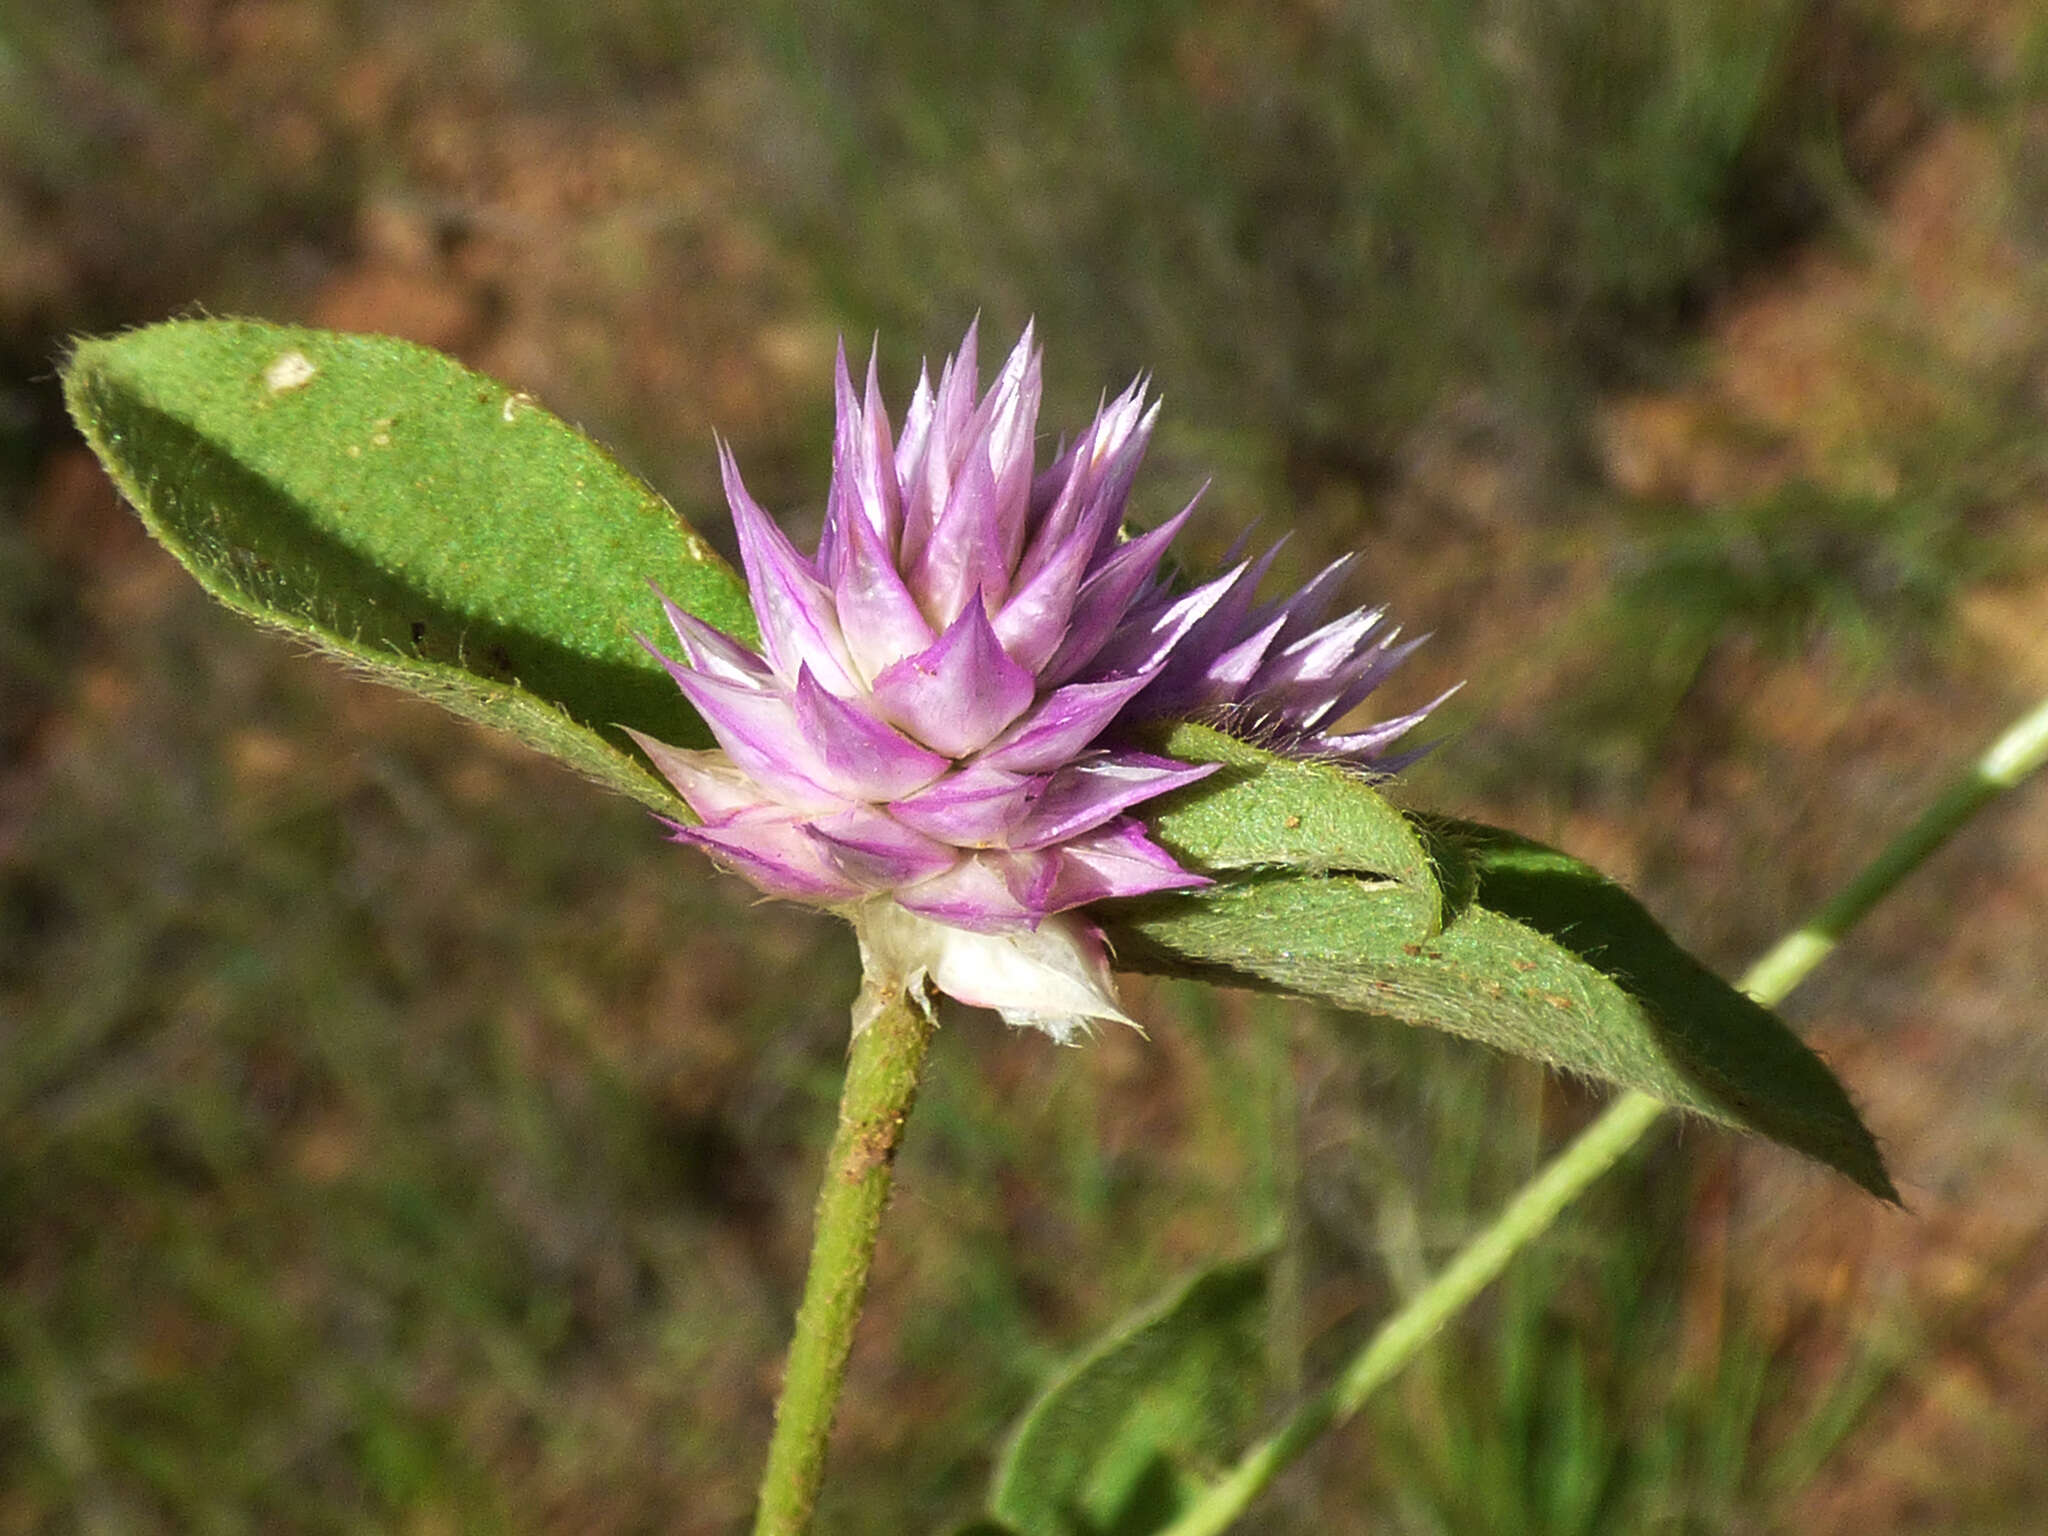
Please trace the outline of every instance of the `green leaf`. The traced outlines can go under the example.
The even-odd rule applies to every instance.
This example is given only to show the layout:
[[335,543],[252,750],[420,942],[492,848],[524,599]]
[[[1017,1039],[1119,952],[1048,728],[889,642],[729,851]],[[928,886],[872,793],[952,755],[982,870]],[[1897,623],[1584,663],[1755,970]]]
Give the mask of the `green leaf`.
[[666,629],[650,581],[712,624],[749,641],[755,633],[743,583],[662,499],[589,440],[521,395],[428,349],[397,340],[230,320],[186,320],[80,344],[64,369],[67,401],[80,429],[155,536],[220,600],[260,622],[287,630],[378,678],[510,731],[592,777],[662,808],[676,801],[627,749],[616,727],[629,724],[663,740],[701,745],[708,738],[661,668],[632,638]]
[[1479,904],[1528,926],[1616,981],[1638,1005],[1655,1048],[1707,1103],[1706,1112],[1767,1135],[1833,1166],[1882,1199],[1898,1200],[1877,1146],[1838,1080],[1774,1012],[1732,987],[1684,950],[1627,891],[1578,859],[1516,834],[1476,823],[1441,820],[1433,828],[1458,846],[1473,872]]
[[1272,990],[1461,1035],[1569,1072],[1643,1091],[1667,1103],[1764,1135],[1829,1164],[1881,1198],[1897,1199],[1874,1142],[1836,1079],[1775,1015],[1728,985],[1683,951],[1627,892],[1576,859],[1498,829],[1438,820],[1423,823],[1452,911],[1439,932],[1401,938],[1379,906],[1409,899],[1406,886],[1370,887],[1338,875],[1314,881],[1285,874],[1119,904],[1105,926],[1123,966]]
[[1118,1324],[1060,1375],[1021,1420],[992,1480],[990,1515],[1022,1536],[1141,1536],[1169,1524],[1208,1477],[1232,1456],[1253,1428],[1264,1391],[1264,1321],[1270,1257],[1262,1254],[1206,1270]]
[[1189,865],[1212,875],[1222,871],[1280,869],[1306,875],[1341,873],[1375,876],[1407,886],[1439,906],[1437,882],[1428,851],[1416,828],[1358,772],[1329,763],[1285,758],[1205,725],[1183,721],[1158,737],[1159,749],[1181,761],[1224,765],[1199,784],[1151,806],[1145,820],[1159,842]]
[[[1330,764],[1287,759],[1200,724],[1180,723],[1153,740],[1156,748],[1184,761],[1224,765],[1206,780],[1146,807],[1145,821],[1156,840],[1183,864],[1216,882],[1191,900],[1171,899],[1107,911],[1143,912],[1133,942],[1146,955],[1170,954],[1205,966],[1263,955],[1276,945],[1348,953],[1395,947],[1429,937],[1443,925],[1443,898],[1432,856],[1417,828],[1356,772]],[[1120,952],[1126,930],[1113,918],[1109,931]]]

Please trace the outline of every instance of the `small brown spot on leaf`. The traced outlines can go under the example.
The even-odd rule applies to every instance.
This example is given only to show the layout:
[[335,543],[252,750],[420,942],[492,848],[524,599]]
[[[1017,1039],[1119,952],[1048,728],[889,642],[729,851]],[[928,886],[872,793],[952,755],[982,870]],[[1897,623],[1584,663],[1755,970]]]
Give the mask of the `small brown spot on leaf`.
[[301,351],[294,349],[280,354],[263,371],[263,381],[273,394],[279,394],[302,388],[313,380],[317,372],[315,365]]

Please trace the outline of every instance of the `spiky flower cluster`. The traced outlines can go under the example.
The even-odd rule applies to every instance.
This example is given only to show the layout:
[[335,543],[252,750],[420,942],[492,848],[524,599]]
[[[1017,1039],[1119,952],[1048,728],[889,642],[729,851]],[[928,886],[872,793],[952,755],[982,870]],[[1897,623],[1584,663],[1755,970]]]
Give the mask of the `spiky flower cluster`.
[[1028,327],[988,393],[980,396],[973,328],[934,386],[922,376],[896,438],[870,362],[863,399],[839,357],[833,474],[818,550],[807,560],[747,492],[728,448],[720,461],[762,641],[759,653],[669,604],[683,660],[662,659],[720,746],[693,752],[638,738],[701,822],[674,831],[773,895],[846,910],[857,923],[870,966],[1065,1036],[1091,1018],[1120,1018],[1098,933],[1072,914],[1095,901],[1207,884],[1154,842],[1131,809],[1210,773],[1127,745],[1133,722],[1195,715],[1247,723],[1270,745],[1387,769],[1386,751],[1426,710],[1347,736],[1333,729],[1407,653],[1376,608],[1321,622],[1348,560],[1329,567],[1294,596],[1260,606],[1254,596],[1272,554],[1182,593],[1165,579],[1161,561],[1193,506],[1150,532],[1124,537],[1125,502],[1159,409],[1135,381],[1042,473],[1033,473],[1042,366]]

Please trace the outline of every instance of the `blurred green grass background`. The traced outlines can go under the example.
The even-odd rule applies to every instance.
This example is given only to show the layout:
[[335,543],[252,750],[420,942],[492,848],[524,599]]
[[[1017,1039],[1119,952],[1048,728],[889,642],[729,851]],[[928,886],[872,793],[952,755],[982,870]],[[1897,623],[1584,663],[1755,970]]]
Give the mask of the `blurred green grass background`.
[[[570,10],[532,0],[158,0],[59,7],[0,0],[0,1531],[730,1532],[744,1523],[834,1099],[854,963],[845,935],[666,848],[646,816],[425,707],[364,686],[211,609],[119,508],[61,419],[52,373],[66,338],[199,308],[397,332],[452,350],[580,420],[722,541],[709,432],[727,431],[765,503],[815,521],[825,479],[831,346],[877,336],[892,397],[980,311],[993,339],[1039,317],[1053,431],[1142,369],[1169,403],[1140,497],[1154,516],[1211,481],[1189,559],[1213,560],[1245,524],[1292,534],[1283,575],[1362,548],[1358,592],[1434,635],[1391,703],[1467,677],[1450,741],[1404,792],[1558,841],[1626,877],[1687,940],[1730,970],[1844,876],[2002,719],[2048,683],[2048,21],[2028,3],[1753,0],[836,7],[776,0],[745,14],[667,0]],[[1859,1095],[1916,1213],[1892,1215],[1779,1155],[1689,1127],[1597,1196],[1370,1414],[1271,1494],[1260,1531],[2034,1531],[2048,1491],[2034,1448],[2048,1423],[2048,817],[2037,796],[1995,813],[1862,935],[1793,1011]],[[1592,1094],[1447,1040],[1237,997],[1134,984],[1150,1033],[1064,1053],[965,1014],[948,1020],[905,1155],[822,1520],[835,1533],[938,1529],[972,1512],[1002,1430],[1064,1355],[1189,1268],[1285,1233],[1277,1374],[1312,1381],[1591,1110]]]

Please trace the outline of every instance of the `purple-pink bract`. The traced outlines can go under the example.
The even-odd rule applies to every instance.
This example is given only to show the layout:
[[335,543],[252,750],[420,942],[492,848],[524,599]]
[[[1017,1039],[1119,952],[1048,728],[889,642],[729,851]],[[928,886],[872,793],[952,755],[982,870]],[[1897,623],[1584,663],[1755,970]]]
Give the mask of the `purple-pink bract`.
[[1050,917],[1100,900],[1205,884],[1152,840],[1131,809],[1212,772],[1133,747],[1130,727],[1150,719],[1199,717],[1241,727],[1272,748],[1388,770],[1387,751],[1427,709],[1347,735],[1334,730],[1408,652],[1376,608],[1322,622],[1348,561],[1339,561],[1285,600],[1255,600],[1271,554],[1183,592],[1167,581],[1162,558],[1193,508],[1136,537],[1124,533],[1126,500],[1158,413],[1139,380],[1101,408],[1090,426],[1041,473],[1033,467],[1042,364],[1028,327],[985,396],[979,393],[973,328],[933,384],[922,375],[897,436],[882,405],[872,361],[861,397],[839,357],[833,472],[819,548],[806,559],[746,491],[728,448],[719,451],[762,643],[759,653],[669,605],[682,660],[662,659],[720,747],[691,752],[640,741],[701,822],[674,831],[775,896],[848,909],[883,896],[922,920],[987,935],[1035,931]]

